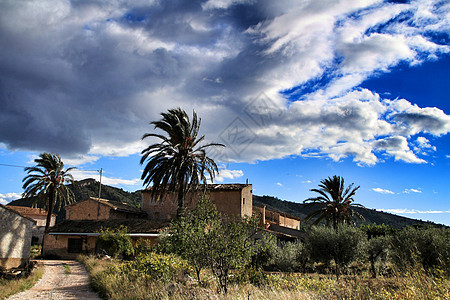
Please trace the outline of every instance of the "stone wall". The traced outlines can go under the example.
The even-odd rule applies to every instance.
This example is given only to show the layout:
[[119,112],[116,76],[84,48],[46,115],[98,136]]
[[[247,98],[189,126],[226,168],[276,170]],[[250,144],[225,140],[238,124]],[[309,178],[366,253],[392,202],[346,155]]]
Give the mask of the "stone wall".
[[[216,207],[219,212],[230,217],[238,217],[240,218],[252,215],[252,185],[247,185],[237,189],[217,189],[207,191],[206,196],[209,196],[211,201]],[[176,216],[178,206],[177,203],[177,193],[166,193],[162,199],[154,199],[151,195],[151,191],[143,190],[142,193],[142,208],[148,215],[152,219],[169,220]],[[185,207],[194,208],[197,202],[203,194],[202,192],[192,192],[187,195],[185,202]]]
[[110,219],[110,214],[111,208],[97,201],[92,200],[88,199],[68,206],[66,206],[66,220],[103,220]]
[[25,262],[29,259],[30,255],[32,232],[32,227],[35,222],[30,219],[26,218],[15,212],[0,205],[0,266],[8,269],[14,267],[16,267]]

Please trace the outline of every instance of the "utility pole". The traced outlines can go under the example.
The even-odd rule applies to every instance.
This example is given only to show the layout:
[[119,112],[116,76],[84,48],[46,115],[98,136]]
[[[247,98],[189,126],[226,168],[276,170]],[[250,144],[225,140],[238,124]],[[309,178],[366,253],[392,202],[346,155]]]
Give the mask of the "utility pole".
[[100,199],[101,197],[101,193],[102,177],[102,170],[103,172],[102,167],[99,171],[100,175],[99,190],[98,198]]

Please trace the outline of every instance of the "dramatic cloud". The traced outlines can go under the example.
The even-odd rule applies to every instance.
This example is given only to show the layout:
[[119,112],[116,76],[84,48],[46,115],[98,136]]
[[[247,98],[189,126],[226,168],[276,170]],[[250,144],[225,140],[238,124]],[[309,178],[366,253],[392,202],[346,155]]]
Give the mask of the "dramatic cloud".
[[395,193],[389,190],[380,188],[372,188],[372,190],[378,193],[385,194],[395,194]]
[[[375,0],[305,1],[298,3],[287,1],[222,0],[196,1],[9,1],[0,2],[0,146],[12,150],[51,151],[61,153],[68,165],[91,163],[104,156],[125,156],[138,153],[151,141],[141,141],[142,134],[154,130],[147,122],[159,119],[160,112],[179,106],[190,112],[194,109],[202,118],[202,132],[208,140],[225,143],[227,148],[214,155],[221,162],[263,160],[295,155],[313,157],[327,157],[337,161],[347,157],[362,165],[373,165],[388,158],[413,163],[426,163],[428,154],[436,149],[429,136],[439,137],[450,132],[450,117],[439,108],[418,106],[407,99],[386,99],[372,91],[358,87],[364,80],[402,64],[412,66],[437,59],[450,52],[450,47],[436,38],[450,31],[450,6],[434,1],[413,1],[403,4]],[[229,170],[218,178],[235,178],[243,175]],[[121,184],[137,184],[137,179]]]

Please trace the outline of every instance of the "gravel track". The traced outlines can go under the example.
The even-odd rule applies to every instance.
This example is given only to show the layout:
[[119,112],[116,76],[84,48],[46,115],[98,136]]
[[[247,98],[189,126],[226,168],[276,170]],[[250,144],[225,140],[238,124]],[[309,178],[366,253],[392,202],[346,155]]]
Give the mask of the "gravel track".
[[[45,268],[42,278],[30,289],[7,298],[7,300],[40,299],[85,299],[100,300],[101,298],[94,292],[92,290],[89,284],[89,277],[83,266],[79,263],[75,261],[63,260],[43,260],[38,262],[38,264],[43,264]],[[66,269],[63,264],[69,265],[70,273],[66,274]]]

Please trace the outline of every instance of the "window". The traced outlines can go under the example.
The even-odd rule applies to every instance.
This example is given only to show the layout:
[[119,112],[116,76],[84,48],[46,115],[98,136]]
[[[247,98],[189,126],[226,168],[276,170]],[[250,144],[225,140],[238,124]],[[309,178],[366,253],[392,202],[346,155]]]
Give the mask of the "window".
[[82,251],[82,239],[78,238],[69,238],[68,241],[68,253],[81,253]]

